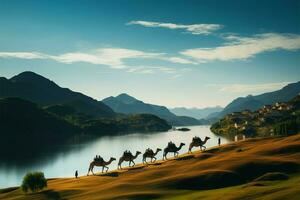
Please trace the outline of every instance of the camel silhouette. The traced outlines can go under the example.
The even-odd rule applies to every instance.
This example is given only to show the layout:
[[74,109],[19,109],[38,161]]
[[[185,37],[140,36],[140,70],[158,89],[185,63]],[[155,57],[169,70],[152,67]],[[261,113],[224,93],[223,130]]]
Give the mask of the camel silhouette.
[[125,161],[129,162],[129,167],[131,167],[131,161],[132,163],[133,161],[133,165],[132,167],[135,166],[135,162],[132,160],[135,160],[141,152],[137,151],[136,152],[136,153],[133,157],[133,154],[129,151],[125,151],[121,157],[120,158],[118,164],[118,169],[122,169],[121,165],[123,161]]
[[156,157],[155,157],[158,153],[159,152],[162,150],[159,148],[156,149],[156,151],[155,153],[152,149],[148,148],[143,155],[143,163],[146,163],[147,164],[146,158],[151,158],[151,164],[154,158],[154,162],[156,161]]
[[174,157],[177,157],[179,153],[177,152],[185,145],[184,143],[180,143],[179,147],[175,147],[177,146],[172,142],[169,142],[168,145],[164,150],[163,156],[163,160],[166,159],[167,161],[167,155],[169,152],[173,152],[174,153]]
[[201,152],[202,151],[202,147],[203,147],[205,151],[206,147],[203,145],[211,138],[209,137],[205,137],[204,141],[202,141],[200,137],[197,137],[195,136],[189,146],[189,148],[188,153],[192,153],[192,151],[191,151],[193,147],[200,147]]
[[112,161],[116,160],[115,158],[111,157],[109,161],[107,161],[107,162],[102,159],[95,159],[90,163],[87,175],[88,176],[90,171],[91,171],[93,175],[94,175],[93,169],[95,165],[96,166],[102,167],[102,174],[105,167],[106,168],[106,172],[107,172],[109,168],[108,169],[107,165],[111,164]]

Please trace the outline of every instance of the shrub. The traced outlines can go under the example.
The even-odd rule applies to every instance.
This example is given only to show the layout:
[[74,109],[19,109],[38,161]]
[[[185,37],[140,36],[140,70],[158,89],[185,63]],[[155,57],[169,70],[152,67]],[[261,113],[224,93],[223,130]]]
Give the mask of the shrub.
[[24,176],[23,181],[21,187],[24,192],[28,192],[29,189],[32,192],[36,192],[43,189],[43,188],[47,187],[47,181],[45,177],[43,172],[29,172]]

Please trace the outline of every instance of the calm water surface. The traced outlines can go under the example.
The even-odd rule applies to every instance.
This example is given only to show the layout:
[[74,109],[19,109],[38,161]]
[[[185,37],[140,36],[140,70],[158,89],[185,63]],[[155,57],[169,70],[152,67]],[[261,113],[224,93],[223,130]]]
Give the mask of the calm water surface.
[[[211,139],[207,142],[206,147],[216,146],[218,137],[211,132],[209,126],[190,126],[191,131],[186,132],[174,131],[162,132],[147,134],[134,134],[119,136],[108,136],[95,139],[91,141],[78,144],[74,144],[64,145],[63,148],[57,148],[56,151],[52,151],[44,153],[37,159],[28,159],[12,162],[0,161],[0,188],[20,185],[23,177],[28,171],[41,171],[45,173],[46,178],[59,177],[70,177],[74,176],[75,169],[79,171],[79,175],[86,175],[88,168],[90,162],[96,154],[102,156],[105,160],[109,160],[110,157],[114,157],[118,159],[109,166],[110,170],[116,169],[118,160],[125,150],[130,150],[134,155],[136,151],[144,152],[147,147],[154,149],[159,148],[163,149],[169,141],[173,141],[178,146],[182,142],[186,144],[180,151],[179,153],[183,153],[187,152],[189,144],[194,136],[198,136],[202,138],[208,135]],[[142,162],[142,154],[136,159],[136,163]],[[95,167],[94,172],[100,171],[103,168]],[[158,159],[162,159],[162,151],[157,156]],[[227,143],[228,139],[222,138],[222,143]],[[127,166],[129,162],[123,162],[122,166]],[[170,153],[167,157],[171,157],[174,155]]]

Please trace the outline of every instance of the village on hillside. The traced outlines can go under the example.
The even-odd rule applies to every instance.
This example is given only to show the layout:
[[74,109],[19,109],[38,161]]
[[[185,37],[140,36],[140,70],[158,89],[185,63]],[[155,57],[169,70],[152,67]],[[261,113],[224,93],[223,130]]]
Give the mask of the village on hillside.
[[232,138],[236,138],[238,136],[248,137],[261,136],[288,135],[295,133],[299,129],[300,111],[300,93],[294,98],[287,102],[277,102],[272,105],[266,105],[259,109],[254,111],[248,110],[244,110],[240,112],[234,112],[227,115],[211,126],[211,130],[216,134],[228,136]]

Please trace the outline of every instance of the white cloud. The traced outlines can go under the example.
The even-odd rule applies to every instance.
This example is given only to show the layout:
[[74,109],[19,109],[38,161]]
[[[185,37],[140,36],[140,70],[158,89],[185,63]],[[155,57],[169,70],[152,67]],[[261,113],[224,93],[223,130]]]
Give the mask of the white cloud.
[[127,68],[127,65],[124,63],[126,59],[151,59],[162,60],[174,63],[183,64],[196,64],[196,62],[184,58],[178,57],[169,57],[164,53],[160,53],[146,52],[137,50],[121,48],[101,48],[88,52],[89,53],[83,52],[71,52],[58,55],[53,55],[45,54],[37,52],[0,52],[0,58],[8,58],[31,59],[49,59],[54,60],[58,62],[65,63],[69,64],[79,62],[83,62],[93,64],[97,64],[109,66],[109,67],[119,69],[123,68]]
[[7,58],[30,59],[47,59],[52,60],[63,63],[70,64],[78,62],[83,62],[98,65],[104,65],[114,69],[124,69],[127,73],[146,74],[157,74],[161,73],[165,74],[169,74],[175,77],[179,77],[183,73],[188,72],[187,68],[176,68],[161,66],[131,66],[126,63],[126,59],[153,59],[167,61],[172,63],[185,64],[197,64],[185,58],[168,56],[163,53],[155,53],[129,49],[121,48],[102,48],[87,52],[71,52],[58,55],[53,55],[36,52],[0,52],[0,58]]
[[266,34],[259,34],[252,37],[228,36],[224,38],[228,42],[223,46],[212,48],[203,48],[189,49],[181,52],[182,55],[190,57],[200,62],[204,62],[216,60],[226,61],[233,60],[242,60],[247,59],[253,57],[257,54],[270,51],[281,50],[285,50],[289,51],[296,50],[300,49],[300,35],[292,34],[264,33]]
[[130,68],[126,71],[130,73],[143,74],[153,74],[156,72],[152,69],[151,69],[144,67],[132,67],[134,68]]
[[177,69],[169,67],[153,67],[153,68],[158,70],[164,73],[173,74],[178,72],[182,70],[178,69]]
[[164,60],[175,63],[184,64],[194,64],[192,65],[198,64],[197,62],[189,60],[190,59],[187,59],[179,57],[163,57],[165,58],[161,58]]
[[182,74],[177,74],[175,75],[171,78],[176,79],[182,76]]
[[43,59],[47,57],[47,55],[36,52],[0,52],[0,58],[12,58],[29,59]]
[[172,74],[177,72],[178,70],[175,69],[170,67],[158,66],[139,66],[135,67],[128,67],[130,68],[126,71],[131,73],[148,74],[160,73]]
[[144,74],[167,74],[171,75],[172,78],[178,78],[182,76],[183,74],[191,71],[191,69],[187,68],[177,68],[162,66],[138,66],[134,67],[130,67],[125,71],[129,73]]
[[272,91],[280,89],[290,83],[291,82],[279,82],[277,83],[272,83],[254,84],[234,84],[222,86],[218,85],[214,85],[218,87],[219,87],[219,91],[223,92],[238,93],[242,93],[246,94],[255,93]]
[[139,25],[147,27],[157,27],[171,29],[181,29],[186,31],[192,34],[198,35],[202,34],[205,35],[210,34],[215,31],[222,28],[223,26],[219,24],[194,24],[188,25],[169,23],[156,22],[146,21],[131,21],[126,25]]
[[158,57],[163,54],[157,53],[150,53],[136,50],[120,48],[103,48],[101,49],[97,49],[90,53],[82,53],[80,52],[68,53],[57,56],[52,56],[51,58],[57,61],[65,63],[84,62],[95,64],[107,65],[111,67],[112,68],[126,68],[126,64],[125,66],[124,61],[125,59],[140,58],[154,58]]

